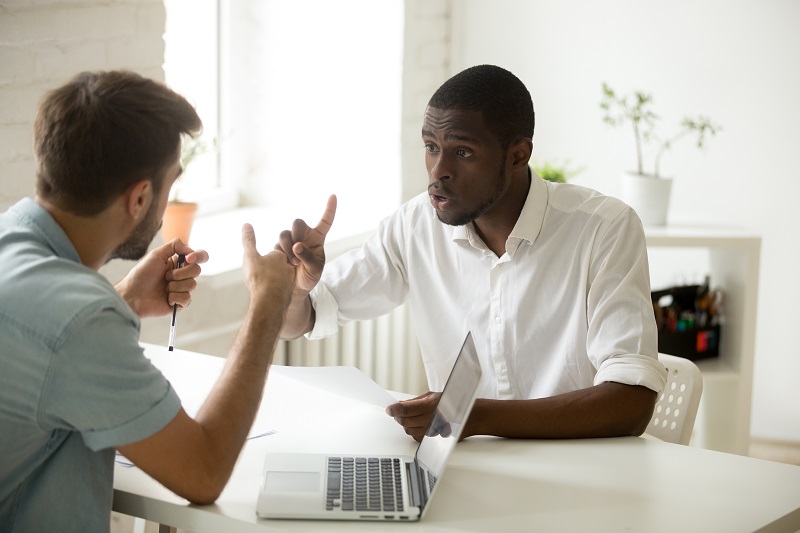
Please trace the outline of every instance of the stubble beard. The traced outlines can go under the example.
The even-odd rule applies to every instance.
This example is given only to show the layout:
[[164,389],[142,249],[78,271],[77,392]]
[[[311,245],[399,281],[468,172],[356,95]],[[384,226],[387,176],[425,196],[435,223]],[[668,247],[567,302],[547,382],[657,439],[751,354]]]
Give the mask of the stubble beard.
[[127,239],[114,250],[109,259],[140,260],[147,252],[149,247],[161,225],[161,221],[158,217],[158,202],[153,200],[144,218]]
[[505,172],[506,156],[501,163],[498,171],[492,181],[494,186],[491,192],[476,209],[468,213],[460,215],[455,214],[455,218],[447,220],[443,219],[441,213],[436,212],[437,217],[442,223],[453,226],[462,226],[468,224],[488,212],[497,203],[501,196],[506,183],[505,176]]

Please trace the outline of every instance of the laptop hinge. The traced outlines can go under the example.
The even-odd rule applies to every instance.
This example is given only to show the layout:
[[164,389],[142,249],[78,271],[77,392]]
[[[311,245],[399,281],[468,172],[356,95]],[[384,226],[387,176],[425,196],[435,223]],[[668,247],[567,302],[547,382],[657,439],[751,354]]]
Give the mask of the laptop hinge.
[[409,492],[411,499],[411,505],[422,509],[427,501],[421,484],[423,480],[416,463],[416,458],[413,461],[405,463],[407,476],[406,476],[409,488]]

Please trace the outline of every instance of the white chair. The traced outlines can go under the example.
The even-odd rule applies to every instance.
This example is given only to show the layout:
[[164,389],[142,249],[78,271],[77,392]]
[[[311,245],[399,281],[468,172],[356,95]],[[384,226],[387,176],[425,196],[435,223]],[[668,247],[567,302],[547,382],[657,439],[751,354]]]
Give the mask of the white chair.
[[668,373],[665,389],[659,395],[653,415],[647,429],[646,433],[664,441],[686,445],[689,444],[698,409],[703,386],[703,380],[702,375],[695,363],[685,358],[659,353],[658,358],[666,368]]

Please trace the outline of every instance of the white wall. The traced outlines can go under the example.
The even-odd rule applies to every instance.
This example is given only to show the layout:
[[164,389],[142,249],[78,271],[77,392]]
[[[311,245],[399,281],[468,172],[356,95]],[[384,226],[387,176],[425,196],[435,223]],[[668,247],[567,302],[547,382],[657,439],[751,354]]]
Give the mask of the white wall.
[[763,236],[760,278],[751,435],[761,438],[800,441],[800,345],[796,340],[797,303],[800,299],[800,284],[797,280],[800,247],[794,214],[800,192],[798,147],[800,143],[800,4],[791,0],[675,0],[668,2],[633,0],[580,1],[575,0],[454,0],[453,73],[473,64],[492,63],[507,67],[525,82],[532,94],[537,115],[534,156],[541,160],[571,160],[572,166],[585,168],[573,181],[617,196],[620,192],[618,174],[636,165],[631,132],[603,125],[599,105],[603,80],[622,92],[638,89],[653,93],[665,135],[671,133],[685,114],[706,114],[723,126],[723,131],[711,139],[705,152],[698,152],[688,140],[676,145],[663,159],[663,169],[675,178],[670,219],[740,227]]

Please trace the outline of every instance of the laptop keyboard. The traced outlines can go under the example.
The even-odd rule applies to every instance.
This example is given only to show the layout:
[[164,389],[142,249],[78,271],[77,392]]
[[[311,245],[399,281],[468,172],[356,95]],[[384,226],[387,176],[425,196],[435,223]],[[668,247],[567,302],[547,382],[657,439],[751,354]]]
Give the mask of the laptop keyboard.
[[401,462],[399,458],[332,457],[328,457],[328,465],[326,509],[332,511],[339,509],[343,511],[404,511],[403,505],[401,473]]

